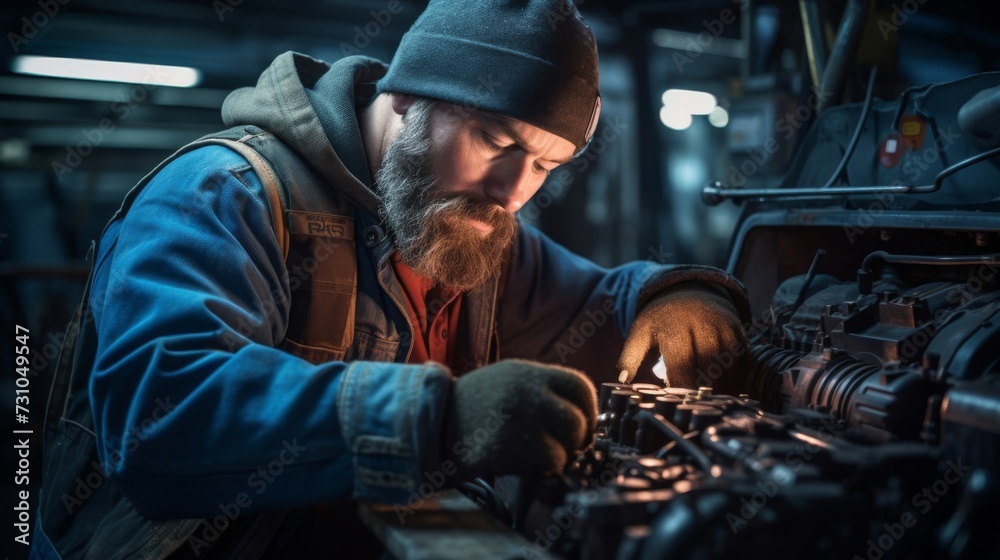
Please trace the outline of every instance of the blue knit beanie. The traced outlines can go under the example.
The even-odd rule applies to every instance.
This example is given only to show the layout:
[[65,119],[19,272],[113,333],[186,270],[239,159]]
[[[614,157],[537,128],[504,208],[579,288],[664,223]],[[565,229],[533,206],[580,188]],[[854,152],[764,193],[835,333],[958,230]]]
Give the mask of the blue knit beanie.
[[379,92],[405,93],[444,101],[468,108],[497,113],[531,124],[570,141],[580,150],[593,135],[600,109],[596,42],[592,32],[582,19],[571,0],[430,0],[429,5],[402,39],[386,74],[378,84]]

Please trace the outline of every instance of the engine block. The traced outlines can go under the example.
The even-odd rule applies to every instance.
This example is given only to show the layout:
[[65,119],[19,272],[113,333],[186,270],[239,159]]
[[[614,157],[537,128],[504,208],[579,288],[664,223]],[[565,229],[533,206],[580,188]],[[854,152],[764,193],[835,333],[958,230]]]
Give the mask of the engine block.
[[710,386],[697,389],[665,387],[652,384],[603,383],[599,396],[600,412],[595,444],[560,477],[530,485],[518,479],[500,479],[496,485],[501,503],[486,506],[504,510],[514,526],[539,551],[578,560],[690,558],[973,558],[1000,557],[1000,546],[989,533],[987,509],[999,499],[997,471],[1000,446],[1000,380],[996,347],[1000,330],[1000,291],[974,290],[958,282],[933,282],[906,288],[899,282],[877,282],[866,295],[853,283],[823,279],[794,307],[783,294],[797,294],[807,279],[796,276],[776,294],[769,323],[759,325],[743,369],[746,394],[714,395]]

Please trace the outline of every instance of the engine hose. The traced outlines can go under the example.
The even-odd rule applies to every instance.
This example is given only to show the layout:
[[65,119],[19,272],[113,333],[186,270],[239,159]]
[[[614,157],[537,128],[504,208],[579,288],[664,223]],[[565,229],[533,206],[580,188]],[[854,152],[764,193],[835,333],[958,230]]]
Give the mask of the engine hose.
[[759,344],[751,346],[750,368],[744,382],[750,395],[761,402],[761,406],[765,411],[778,413],[782,412],[783,406],[782,379],[779,374],[795,365],[804,354],[791,350],[782,349],[769,344]]
[[879,375],[881,371],[880,367],[852,358],[844,358],[829,365],[817,381],[811,392],[810,404],[827,407],[832,411],[836,411],[841,418],[850,418],[850,409],[855,400],[856,394],[864,385],[868,379]]

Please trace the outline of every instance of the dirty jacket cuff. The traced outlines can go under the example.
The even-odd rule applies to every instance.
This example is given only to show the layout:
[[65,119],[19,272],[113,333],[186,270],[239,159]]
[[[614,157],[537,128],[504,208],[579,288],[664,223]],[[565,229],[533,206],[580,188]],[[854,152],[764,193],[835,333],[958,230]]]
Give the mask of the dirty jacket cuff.
[[391,503],[405,503],[413,488],[420,484],[424,467],[440,457],[440,426],[453,376],[447,368],[439,364],[407,365],[373,362],[354,362],[346,369],[338,398],[338,407],[343,437],[354,455],[355,491],[357,499]]

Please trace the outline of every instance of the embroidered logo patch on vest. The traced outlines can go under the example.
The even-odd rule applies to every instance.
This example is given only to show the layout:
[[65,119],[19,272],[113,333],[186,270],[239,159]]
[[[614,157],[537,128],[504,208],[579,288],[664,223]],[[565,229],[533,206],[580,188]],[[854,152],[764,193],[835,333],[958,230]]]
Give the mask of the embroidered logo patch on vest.
[[354,236],[354,218],[344,216],[297,211],[287,211],[289,231],[293,234],[346,239],[353,240]]

